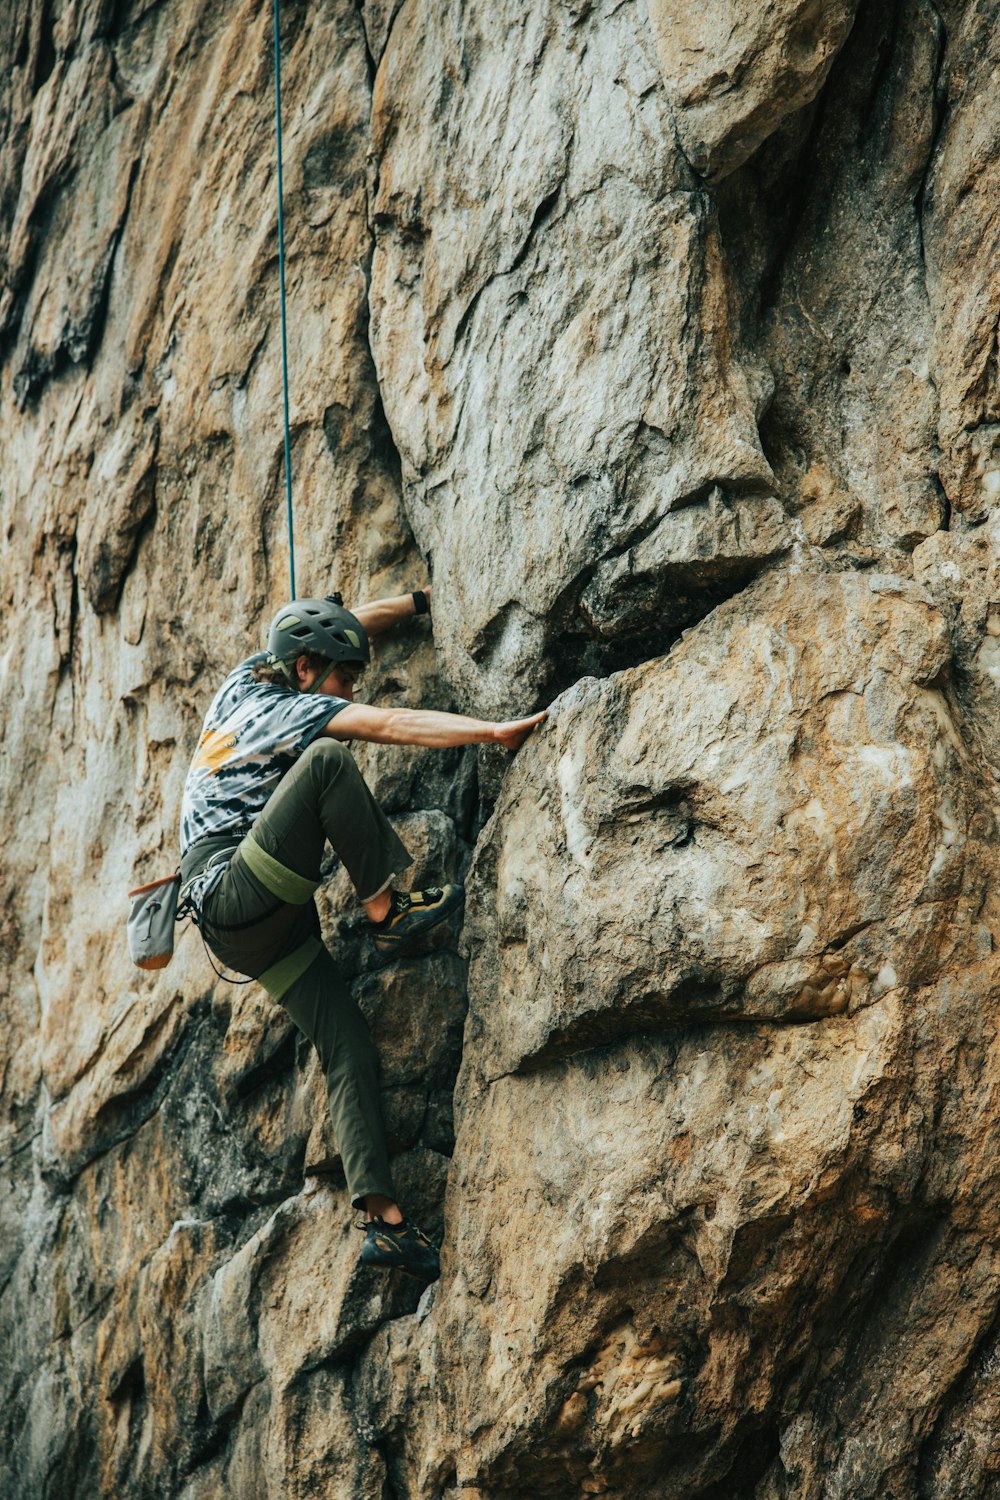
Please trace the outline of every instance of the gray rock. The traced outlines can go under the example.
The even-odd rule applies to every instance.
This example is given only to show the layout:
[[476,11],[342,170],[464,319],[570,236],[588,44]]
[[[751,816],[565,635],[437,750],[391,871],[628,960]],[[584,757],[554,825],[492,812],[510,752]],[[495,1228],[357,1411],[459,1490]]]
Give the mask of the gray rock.
[[[460,692],[492,713],[523,711],[566,670],[567,647],[585,655],[587,640],[631,631],[628,609],[593,626],[593,607],[581,601],[593,578],[630,568],[632,553],[662,529],[657,551],[699,564],[687,572],[688,618],[706,610],[739,570],[748,577],[760,563],[759,529],[751,524],[748,545],[720,558],[713,513],[701,506],[677,523],[671,517],[718,487],[746,509],[774,483],[754,420],[768,383],[741,351],[730,325],[714,212],[679,151],[648,27],[636,7],[600,7],[585,20],[564,7],[542,8],[522,22],[486,5],[458,15],[415,4],[401,11],[380,68],[373,132],[379,164],[372,290],[372,343],[389,421],[402,456],[407,510],[421,548],[432,556],[437,584],[437,638],[445,671]],[[644,608],[657,624],[673,588],[670,568],[652,567]],[[442,120],[447,122],[449,151],[440,151]],[[658,634],[670,640],[669,610]],[[498,176],[497,161],[517,163]]]

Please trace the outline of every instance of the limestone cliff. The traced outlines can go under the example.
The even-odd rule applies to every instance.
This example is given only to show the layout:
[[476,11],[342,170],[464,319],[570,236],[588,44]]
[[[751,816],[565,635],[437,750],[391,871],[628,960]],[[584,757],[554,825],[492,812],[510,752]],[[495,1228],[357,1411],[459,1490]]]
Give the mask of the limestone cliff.
[[463,938],[374,974],[343,872],[332,866],[323,906],[327,935],[377,1034],[400,1189],[443,1242],[443,1279],[431,1290],[362,1272],[315,1058],[263,991],[217,983],[193,931],[161,976],[139,976],[124,949],[124,891],[173,867],[181,785],[204,709],[223,672],[253,648],[286,590],[270,6],[245,0],[6,0],[0,27],[0,407],[3,627],[0,1123],[0,1492],[6,1500],[443,1500],[606,1495],[626,1500],[966,1500],[1000,1494],[1000,990],[997,825],[1000,766],[1000,8],[991,0],[363,0],[282,0],[285,164],[297,570],[300,591],[368,598],[433,580],[434,617],[382,646],[367,696],[505,716],[552,703],[551,719],[517,756],[365,749],[358,759],[416,855],[414,878],[468,876]]

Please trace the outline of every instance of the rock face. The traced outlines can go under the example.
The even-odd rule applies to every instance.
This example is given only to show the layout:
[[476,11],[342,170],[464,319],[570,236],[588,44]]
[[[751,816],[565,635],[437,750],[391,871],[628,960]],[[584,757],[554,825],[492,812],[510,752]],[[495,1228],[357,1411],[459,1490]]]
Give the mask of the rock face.
[[9,9],[0,34],[0,401],[4,720],[0,1113],[0,1493],[5,1499],[485,1500],[602,1495],[631,1500],[987,1500],[1000,1476],[1000,1096],[997,829],[1000,764],[999,11],[989,0],[770,0],[764,5],[374,1],[282,4],[285,173],[298,591],[371,598],[433,581],[434,615],[381,644],[367,697],[507,716],[551,703],[550,719],[516,756],[361,747],[358,761],[415,855],[413,882],[468,876],[465,932],[373,973],[348,880],[334,863],[321,901],[325,932],[379,1042],[388,1128],[402,1201],[443,1240],[443,1277],[433,1288],[362,1271],[316,1057],[262,990],[217,982],[192,931],[160,976],[132,970],[123,941],[124,891],[174,866],[181,784],[208,699],[286,595],[270,7],[62,0]]

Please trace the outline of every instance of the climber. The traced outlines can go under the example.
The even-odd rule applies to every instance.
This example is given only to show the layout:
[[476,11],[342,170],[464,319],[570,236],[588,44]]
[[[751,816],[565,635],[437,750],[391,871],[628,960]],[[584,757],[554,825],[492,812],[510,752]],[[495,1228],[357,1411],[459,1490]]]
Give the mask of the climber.
[[364,1019],[321,939],[314,897],[327,838],[342,861],[363,907],[372,944],[385,959],[409,952],[426,932],[459,911],[463,888],[447,884],[408,894],[394,889],[393,880],[413,861],[377,804],[344,742],[352,739],[432,748],[492,742],[515,751],[546,713],[500,724],[440,711],[377,707],[353,703],[354,684],[370,658],[368,638],[429,609],[431,588],[425,589],[363,605],[352,615],[338,597],[293,600],[274,617],[265,652],[250,657],[228,675],[210,706],[184,788],[181,824],[181,897],[220,962],[259,981],[315,1045],[325,1071],[331,1116],[353,1206],[368,1214],[360,1260],[367,1265],[397,1266],[430,1282],[439,1274],[437,1248],[403,1213],[396,1200],[388,1162],[374,1047]]

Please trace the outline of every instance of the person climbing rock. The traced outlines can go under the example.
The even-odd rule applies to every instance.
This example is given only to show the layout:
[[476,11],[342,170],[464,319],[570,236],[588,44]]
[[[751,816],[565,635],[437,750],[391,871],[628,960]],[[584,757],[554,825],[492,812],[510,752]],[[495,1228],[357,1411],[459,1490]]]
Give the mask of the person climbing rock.
[[385,960],[411,951],[427,932],[459,911],[465,893],[451,883],[405,894],[392,883],[413,861],[369,790],[345,742],[357,739],[404,746],[441,747],[489,743],[516,750],[546,713],[500,724],[440,711],[354,704],[354,685],[370,659],[369,638],[429,609],[431,588],[363,605],[351,614],[338,596],[294,600],[278,612],[268,633],[267,650],[247,658],[228,675],[211,703],[186,780],[181,815],[181,898],[221,963],[259,981],[317,1048],[326,1077],[330,1112],[353,1206],[368,1213],[360,1260],[367,1265],[394,1266],[431,1281],[439,1275],[438,1249],[399,1208],[389,1168],[375,1050],[365,1021],[322,941],[314,898],[327,839],[343,863],[366,914],[371,942]]

